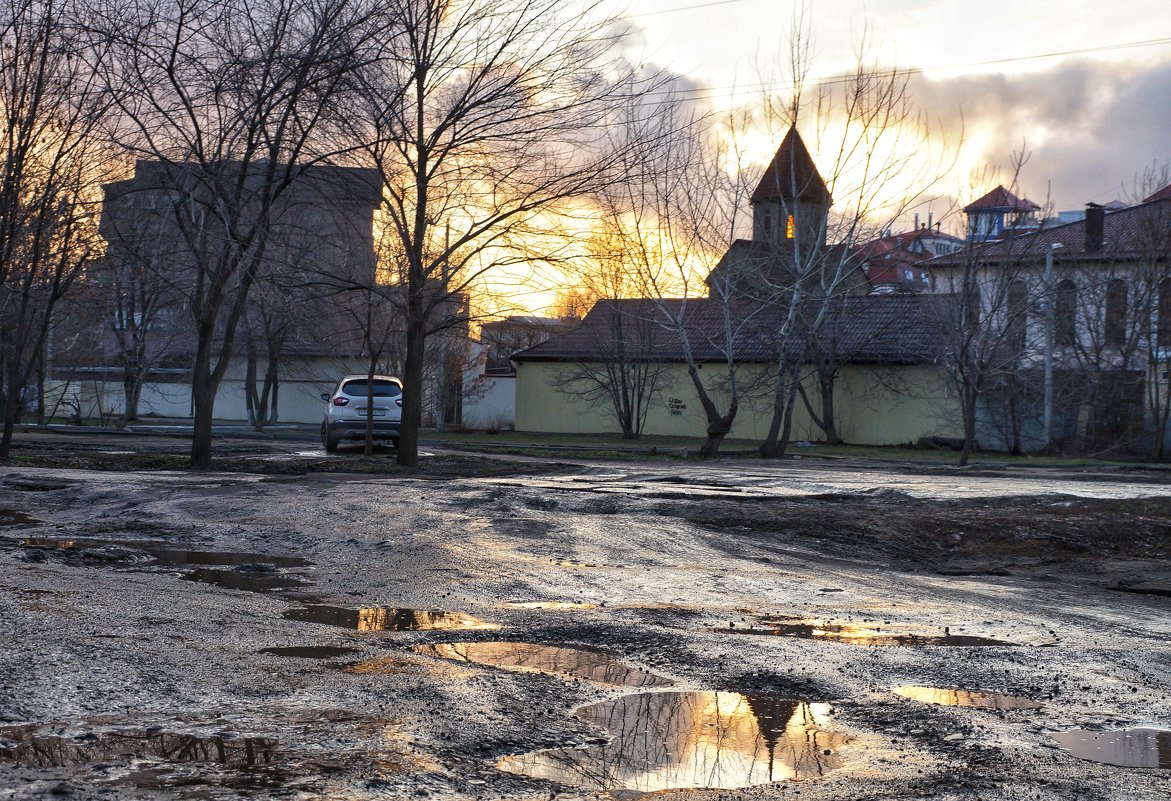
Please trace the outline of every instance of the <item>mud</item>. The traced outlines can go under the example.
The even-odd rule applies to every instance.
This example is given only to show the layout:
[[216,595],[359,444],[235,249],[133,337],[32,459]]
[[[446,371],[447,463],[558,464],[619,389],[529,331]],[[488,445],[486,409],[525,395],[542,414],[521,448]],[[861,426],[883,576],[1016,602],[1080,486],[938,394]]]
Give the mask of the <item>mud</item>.
[[[1165,667],[1171,611],[1161,589],[1171,587],[1171,499],[1157,475],[952,471],[823,463],[541,463],[437,453],[420,474],[377,474],[359,453],[328,458],[302,443],[219,443],[217,459],[231,461],[230,473],[141,470],[148,457],[175,466],[173,455],[96,442],[92,450],[38,443],[0,471],[0,620],[0,784],[5,798],[257,799],[592,799],[666,790],[663,799],[966,799],[1130,801],[1167,798],[1167,731],[1171,729],[1171,676]],[[109,738],[177,737],[228,759],[185,760]],[[272,762],[248,763],[237,743],[271,744]],[[34,765],[31,744],[68,757]],[[810,636],[776,635],[774,624],[805,626]],[[851,626],[876,643],[834,641]],[[942,648],[957,636],[1000,643]],[[200,570],[231,581],[198,581]],[[907,687],[935,693],[912,701]]]

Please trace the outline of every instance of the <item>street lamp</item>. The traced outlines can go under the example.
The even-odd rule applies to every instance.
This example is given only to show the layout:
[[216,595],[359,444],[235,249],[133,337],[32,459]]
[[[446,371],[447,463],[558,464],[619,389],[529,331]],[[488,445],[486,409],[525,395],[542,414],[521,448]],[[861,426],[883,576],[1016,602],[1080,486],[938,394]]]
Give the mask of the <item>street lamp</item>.
[[1050,243],[1045,253],[1045,272],[1044,276],[1046,331],[1046,344],[1044,364],[1044,395],[1043,434],[1044,446],[1047,451],[1052,444],[1053,392],[1053,362],[1055,343],[1055,316],[1056,294],[1053,284],[1054,253],[1065,246],[1061,243]]

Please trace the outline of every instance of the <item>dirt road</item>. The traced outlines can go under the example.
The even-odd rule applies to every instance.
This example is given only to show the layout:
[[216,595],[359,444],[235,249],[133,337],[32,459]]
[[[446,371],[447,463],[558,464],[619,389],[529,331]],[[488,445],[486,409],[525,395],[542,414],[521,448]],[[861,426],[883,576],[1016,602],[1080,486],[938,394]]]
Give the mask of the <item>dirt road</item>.
[[[1165,799],[1171,789],[1171,491],[1151,477],[854,467],[811,463],[507,463],[438,454],[427,478],[323,472],[296,459],[322,459],[286,445],[240,445],[260,472],[187,473],[29,466],[0,466],[0,798],[389,798],[522,799],[624,797],[657,790],[664,798],[839,799]],[[327,466],[363,466],[353,452]],[[72,464],[69,456],[47,452],[42,463]]]

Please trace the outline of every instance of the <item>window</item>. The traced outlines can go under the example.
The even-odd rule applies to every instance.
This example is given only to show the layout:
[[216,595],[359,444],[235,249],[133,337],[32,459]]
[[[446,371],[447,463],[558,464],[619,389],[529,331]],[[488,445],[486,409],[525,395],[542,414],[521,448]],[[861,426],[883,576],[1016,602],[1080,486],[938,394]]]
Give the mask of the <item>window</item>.
[[1128,300],[1126,283],[1120,279],[1111,279],[1107,285],[1104,336],[1106,345],[1122,346],[1125,342],[1126,338],[1126,321]]
[[1157,345],[1161,348],[1171,348],[1171,278],[1165,278],[1159,283],[1157,330]]
[[795,239],[795,222],[794,215],[790,214],[787,218],[786,231],[786,239]]
[[1054,326],[1054,341],[1057,346],[1071,346],[1075,344],[1076,332],[1076,325],[1075,320],[1077,300],[1077,292],[1076,283],[1066,278],[1058,284],[1056,290]]
[[1018,280],[1010,283],[1008,287],[1007,306],[1006,337],[1009,347],[1019,352],[1024,350],[1026,343],[1026,339],[1028,315],[1028,298],[1027,289],[1023,281]]

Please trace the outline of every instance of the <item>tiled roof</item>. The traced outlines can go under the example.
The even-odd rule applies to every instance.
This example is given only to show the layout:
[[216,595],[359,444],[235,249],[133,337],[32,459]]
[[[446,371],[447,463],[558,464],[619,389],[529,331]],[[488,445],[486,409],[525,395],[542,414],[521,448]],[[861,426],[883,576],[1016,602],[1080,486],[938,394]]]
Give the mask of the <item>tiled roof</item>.
[[828,206],[833,205],[829,192],[795,127],[791,127],[751,196],[751,203],[774,200],[798,200]]
[[926,263],[933,269],[960,266],[973,259],[986,264],[1037,262],[1044,259],[1045,252],[1055,243],[1062,246],[1057,252],[1057,263],[1074,261],[1089,262],[1132,260],[1147,258],[1155,252],[1165,260],[1171,247],[1171,197],[1114,211],[1106,211],[1104,215],[1104,245],[1099,251],[1086,248],[1086,222],[1082,220],[1019,234],[1006,239],[977,245],[970,249],[938,257]]
[[[689,300],[670,299],[661,302],[645,299],[599,301],[577,329],[512,355],[517,362],[554,362],[603,361],[617,358],[621,341],[626,358],[665,362],[684,362],[685,352],[679,330],[667,324],[668,314],[683,320],[682,328],[696,362],[717,362],[726,359],[726,325],[731,325],[733,358],[742,362],[770,362],[777,358],[778,336],[784,317],[782,309],[757,303],[735,302],[727,308],[717,300],[705,298]],[[945,350],[944,328],[952,298],[945,295],[871,295],[840,297],[823,326],[819,340],[843,363],[866,364],[923,364],[935,362]],[[801,329],[788,337],[786,344],[791,359],[801,356],[806,337]]]
[[1002,186],[998,187],[970,204],[963,209],[963,213],[969,213],[973,211],[990,210],[1019,211],[1037,211],[1041,207],[1031,201],[1018,198]]

